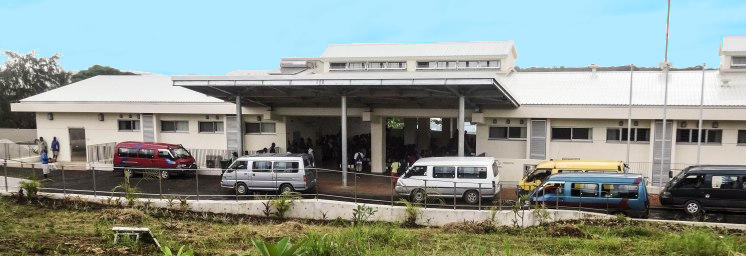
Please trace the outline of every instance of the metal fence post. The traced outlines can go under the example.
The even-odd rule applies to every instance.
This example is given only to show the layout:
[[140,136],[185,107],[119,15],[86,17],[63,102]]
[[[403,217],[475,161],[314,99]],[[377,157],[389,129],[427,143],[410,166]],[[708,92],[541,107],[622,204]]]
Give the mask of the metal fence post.
[[427,208],[428,201],[427,203],[428,196],[427,185],[427,180],[424,180],[424,208]]
[[391,194],[391,205],[393,208],[394,204],[394,199],[395,187],[394,182],[398,181],[397,180],[393,175],[392,173],[392,178],[394,178],[390,183],[390,191],[389,191]]
[[354,174],[354,201],[357,205],[357,180],[358,172],[357,171],[353,172]]
[[161,199],[165,198],[163,197],[162,184],[162,178],[161,171],[163,170],[156,170],[158,171],[157,176],[158,174],[159,186],[159,194]]
[[199,169],[196,169],[194,172],[196,184],[196,189],[197,201],[201,200],[200,199],[199,186]]
[[5,188],[6,192],[10,191],[9,190],[8,180],[7,167],[7,160],[4,160],[3,167],[4,172]]
[[66,181],[65,177],[64,166],[60,166],[61,173],[62,177],[63,189],[63,195],[64,195],[68,194],[66,192]]
[[500,189],[498,193],[498,198],[499,196],[498,203],[498,207],[501,212],[502,210],[502,191],[503,193],[502,184],[500,183],[498,183],[498,186]]
[[[237,173],[238,169],[236,168],[237,169],[233,171],[234,177],[234,188],[236,201],[238,201],[239,200],[238,189]],[[229,169],[224,170],[227,172],[228,170]],[[248,161],[247,164],[248,165]],[[248,166],[246,167],[248,168]],[[248,186],[247,187],[248,189]],[[248,193],[248,190],[247,191]]]
[[482,198],[482,183],[478,183],[479,187],[478,194],[479,198],[478,199],[478,210],[481,210]]
[[93,192],[95,198],[97,196],[96,185],[96,180],[95,169],[91,164],[90,168],[92,172],[93,182]]
[[454,182],[453,185],[453,209],[456,210],[456,182]]

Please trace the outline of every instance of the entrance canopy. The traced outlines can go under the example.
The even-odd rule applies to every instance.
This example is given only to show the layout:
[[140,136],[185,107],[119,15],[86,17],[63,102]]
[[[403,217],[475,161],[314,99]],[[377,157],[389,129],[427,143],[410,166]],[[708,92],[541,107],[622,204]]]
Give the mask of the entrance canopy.
[[223,76],[206,76],[192,75],[172,77],[173,85],[180,86],[228,101],[233,101],[240,95],[244,106],[287,107],[340,107],[341,96],[347,96],[347,103],[350,107],[389,108],[452,108],[459,105],[459,96],[464,96],[467,106],[473,108],[516,108],[519,104],[497,81],[494,73],[484,72],[455,72],[451,73],[421,72],[336,72],[318,74],[240,76],[235,75]]

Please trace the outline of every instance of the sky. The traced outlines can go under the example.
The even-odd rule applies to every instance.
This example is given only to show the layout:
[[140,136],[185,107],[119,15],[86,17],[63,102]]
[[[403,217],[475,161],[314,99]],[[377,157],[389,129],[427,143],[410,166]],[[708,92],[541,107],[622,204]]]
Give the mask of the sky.
[[[618,65],[656,66],[664,59],[666,17],[666,0],[484,1],[348,1],[187,1],[164,1],[0,0],[0,49],[25,53],[34,50],[42,57],[62,53],[61,66],[68,70],[80,70],[96,64],[127,70],[173,75],[182,74],[223,74],[235,70],[279,68],[280,57],[311,57],[321,55],[328,44],[353,43],[404,43],[514,40],[519,56],[516,63],[519,67],[542,66],[586,66],[592,64],[605,66]],[[746,36],[746,0],[692,1],[672,0],[669,57],[676,67],[696,66],[705,61],[710,68],[719,64],[718,48],[723,36]],[[8,59],[3,55],[0,61]]]

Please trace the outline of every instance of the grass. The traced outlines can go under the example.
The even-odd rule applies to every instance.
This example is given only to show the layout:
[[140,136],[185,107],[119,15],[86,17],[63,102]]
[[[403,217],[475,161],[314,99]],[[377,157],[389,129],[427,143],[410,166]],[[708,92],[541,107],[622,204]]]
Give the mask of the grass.
[[185,247],[194,250],[196,255],[229,255],[234,253],[258,255],[251,240],[257,238],[274,243],[286,237],[293,243],[303,241],[310,255],[566,255],[735,255],[746,253],[746,234],[740,231],[720,230],[614,219],[605,221],[585,220],[551,224],[528,228],[500,227],[486,233],[472,232],[477,224],[451,225],[448,229],[430,228],[403,228],[395,224],[377,223],[355,226],[345,221],[302,221],[298,220],[280,221],[275,219],[148,209],[141,209],[142,215],[131,209],[122,209],[79,202],[72,203],[44,200],[39,203],[18,204],[10,198],[0,196],[0,255],[56,254],[71,255],[160,255],[160,251],[152,246],[127,242],[116,245],[112,244],[111,226],[118,225],[150,227],[163,245],[175,248]]

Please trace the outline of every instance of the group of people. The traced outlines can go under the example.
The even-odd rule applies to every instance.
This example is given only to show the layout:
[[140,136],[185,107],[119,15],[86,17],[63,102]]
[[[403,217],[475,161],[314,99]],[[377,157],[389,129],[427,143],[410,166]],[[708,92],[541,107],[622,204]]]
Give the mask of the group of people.
[[[59,155],[60,149],[60,144],[57,138],[54,136],[50,146],[46,142],[43,137],[39,137],[36,141],[37,147],[36,151],[40,154],[40,161],[44,178],[47,178],[51,171],[52,167],[50,164],[56,162]],[[48,153],[50,149],[52,153],[51,159]]]

